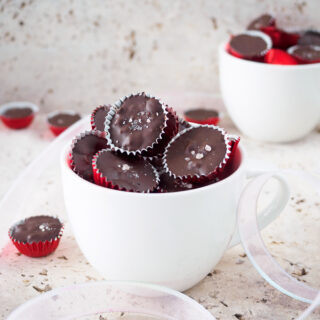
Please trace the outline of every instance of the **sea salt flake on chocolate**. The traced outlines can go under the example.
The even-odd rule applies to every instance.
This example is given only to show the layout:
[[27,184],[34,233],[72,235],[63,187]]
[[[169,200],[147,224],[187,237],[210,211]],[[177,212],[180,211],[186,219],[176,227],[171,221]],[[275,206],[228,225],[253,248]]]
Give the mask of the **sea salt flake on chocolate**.
[[203,158],[205,156],[201,153],[197,153],[195,157],[195,158],[199,160]]
[[205,148],[206,151],[210,152],[212,149],[210,145],[206,145]]

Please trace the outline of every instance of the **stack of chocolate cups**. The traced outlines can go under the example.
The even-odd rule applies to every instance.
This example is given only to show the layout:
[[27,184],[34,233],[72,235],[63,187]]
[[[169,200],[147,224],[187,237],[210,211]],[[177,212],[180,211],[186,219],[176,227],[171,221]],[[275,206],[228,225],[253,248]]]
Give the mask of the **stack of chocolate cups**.
[[230,138],[223,129],[212,125],[192,125],[178,118],[174,110],[155,97],[144,93],[127,95],[111,106],[100,106],[93,111],[91,119],[92,131],[83,133],[76,137],[72,143],[70,155],[70,165],[74,172],[83,178],[98,185],[116,190],[143,193],[181,191],[200,187],[217,181],[223,177],[224,169],[229,161],[237,145],[236,140]]

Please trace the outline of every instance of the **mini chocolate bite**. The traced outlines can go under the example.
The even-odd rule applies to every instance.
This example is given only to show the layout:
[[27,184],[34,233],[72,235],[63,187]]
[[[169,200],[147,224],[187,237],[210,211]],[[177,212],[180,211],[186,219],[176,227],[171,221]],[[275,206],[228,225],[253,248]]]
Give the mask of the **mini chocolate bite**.
[[186,117],[196,120],[205,120],[211,118],[215,118],[219,117],[219,113],[216,110],[199,108],[198,109],[194,109],[186,111],[185,114]]
[[232,38],[229,44],[231,52],[232,53],[242,58],[247,59],[253,59],[263,57],[266,53],[272,46],[272,43],[270,37],[263,33],[259,31],[247,31],[246,33],[240,34],[233,37]]
[[110,138],[114,146],[127,151],[134,152],[144,150],[151,147],[161,136],[164,131],[168,118],[165,112],[165,108],[156,98],[150,97],[143,93],[138,95],[130,96],[124,100],[112,118],[109,125],[109,130]]
[[307,30],[309,31],[305,31],[301,36],[298,41],[298,45],[313,45],[320,46],[320,32],[312,30]]
[[101,135],[95,131],[91,131],[82,134],[76,138],[73,144],[71,152],[71,166],[76,173],[83,178],[89,181],[93,182],[92,157],[99,151],[103,149],[108,148],[107,140]]
[[159,181],[159,177],[154,167],[146,160],[142,158],[119,153],[120,152],[114,152],[110,150],[102,150],[97,156],[93,162],[93,166],[96,174],[99,175],[99,181],[104,180],[104,185],[117,189],[135,192],[140,192],[144,193],[153,191],[157,186]]
[[24,243],[28,243],[49,241],[59,237],[62,228],[62,224],[59,219],[54,217],[41,215],[42,216],[34,216],[21,221],[14,225],[10,230],[10,234],[12,238],[16,241]]
[[48,123],[56,127],[61,127],[66,128],[70,126],[76,122],[81,119],[81,118],[80,114],[76,113],[67,113],[62,112],[58,113],[55,113],[57,114],[48,117]]
[[254,20],[247,26],[247,30],[261,30],[261,28],[262,28],[275,25],[275,21],[274,17],[269,14],[263,14]]
[[104,106],[100,106],[93,111],[91,120],[92,128],[100,131],[104,131],[105,129],[105,123],[106,117],[110,110],[111,106],[109,105],[102,105]]
[[24,118],[29,116],[33,114],[33,109],[29,107],[11,107],[9,108],[3,112],[2,116],[9,118]]
[[229,151],[226,141],[225,136],[222,130],[211,126],[199,126],[184,130],[180,136],[176,136],[167,147],[164,159],[164,165],[168,172],[175,177],[178,177],[184,180],[188,180],[188,178],[199,178],[202,176],[212,179],[218,170],[228,156]]
[[302,62],[310,63],[315,62],[320,62],[320,46],[306,45],[298,45],[288,49],[288,53],[289,53],[299,61]]

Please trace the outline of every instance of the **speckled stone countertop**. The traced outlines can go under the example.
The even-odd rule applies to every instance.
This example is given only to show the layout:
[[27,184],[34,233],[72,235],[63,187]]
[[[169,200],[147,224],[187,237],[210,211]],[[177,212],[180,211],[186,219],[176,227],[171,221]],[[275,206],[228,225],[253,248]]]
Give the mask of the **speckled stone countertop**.
[[[0,257],[0,319],[4,319],[14,308],[32,298],[54,288],[84,282],[102,280],[101,276],[89,265],[77,246],[65,216],[63,204],[50,202],[50,195],[60,182],[56,171],[40,186],[36,196],[37,205],[27,211],[31,214],[45,213],[59,216],[66,221],[65,232],[58,250],[48,258],[32,259],[19,254],[9,241]],[[307,305],[296,301],[280,293],[263,280],[251,264],[240,245],[227,251],[218,265],[205,279],[192,289],[188,290],[186,294],[198,301],[218,319],[239,319],[243,320],[258,319],[295,319]],[[289,177],[292,192],[290,202],[280,217],[263,231],[263,237],[269,249],[283,267],[299,280],[318,288],[320,287],[320,252],[319,248],[320,238],[320,201],[314,190]],[[10,185],[21,171],[53,138],[46,125],[44,115],[40,115],[28,130],[16,131],[8,130],[0,123],[0,143],[1,147],[0,160],[0,196],[4,195]],[[316,130],[304,139],[290,144],[266,144],[243,138],[242,142],[250,157],[268,161],[282,168],[316,169],[318,164],[320,145],[320,133]],[[220,124],[230,132],[238,133],[227,118]],[[320,309],[309,318],[315,320],[320,318]],[[122,320],[127,316],[121,316]]]

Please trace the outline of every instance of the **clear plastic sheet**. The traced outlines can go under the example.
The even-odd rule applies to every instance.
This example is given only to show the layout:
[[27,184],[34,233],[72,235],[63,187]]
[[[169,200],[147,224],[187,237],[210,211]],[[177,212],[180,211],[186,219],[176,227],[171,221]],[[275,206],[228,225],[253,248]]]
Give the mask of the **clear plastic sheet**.
[[[304,319],[320,304],[320,291],[310,287],[297,280],[288,274],[272,257],[265,245],[262,239],[257,222],[257,204],[260,192],[267,181],[273,177],[278,177],[283,175],[279,172],[275,172],[261,175],[250,182],[246,187],[242,194],[238,208],[238,226],[242,244],[251,262],[265,280],[281,292],[293,298],[305,302],[312,304],[299,319]],[[315,176],[306,172],[294,170],[287,170],[282,172],[294,175],[307,180],[317,191],[320,195],[320,180]]]

